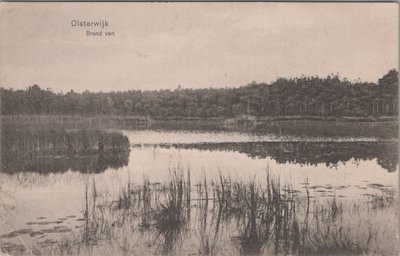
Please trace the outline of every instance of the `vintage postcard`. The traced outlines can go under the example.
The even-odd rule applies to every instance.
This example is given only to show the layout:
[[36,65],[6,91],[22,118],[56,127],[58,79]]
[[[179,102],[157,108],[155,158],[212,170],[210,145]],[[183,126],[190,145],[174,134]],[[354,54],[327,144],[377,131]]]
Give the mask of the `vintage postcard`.
[[399,8],[397,3],[208,2],[136,3],[7,2],[0,4],[0,241],[1,255],[85,255],[102,256],[125,255],[373,255],[398,256],[398,188],[399,184],[398,115]]

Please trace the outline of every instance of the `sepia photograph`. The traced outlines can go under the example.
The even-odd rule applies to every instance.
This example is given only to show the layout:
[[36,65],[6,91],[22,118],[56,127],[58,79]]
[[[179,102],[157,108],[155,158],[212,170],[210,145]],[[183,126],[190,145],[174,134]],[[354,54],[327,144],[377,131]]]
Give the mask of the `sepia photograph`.
[[308,256],[376,255],[394,256],[399,254],[398,202],[399,180],[399,73],[399,3],[320,2],[1,2],[0,11],[0,255],[92,256],[149,255],[271,256],[275,255]]

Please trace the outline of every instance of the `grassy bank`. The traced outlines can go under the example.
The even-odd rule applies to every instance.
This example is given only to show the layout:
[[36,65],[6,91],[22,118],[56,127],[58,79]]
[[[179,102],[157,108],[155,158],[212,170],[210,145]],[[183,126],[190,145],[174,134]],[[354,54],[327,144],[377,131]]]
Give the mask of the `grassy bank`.
[[164,184],[153,183],[146,178],[138,183],[130,182],[115,199],[97,194],[94,181],[86,187],[84,212],[85,224],[81,231],[67,236],[56,244],[51,246],[33,248],[33,254],[40,255],[201,255],[397,255],[397,211],[395,191],[386,190],[373,196],[351,200],[339,199],[335,197],[323,199],[311,194],[306,184],[304,192],[292,190],[289,184],[267,174],[264,180],[251,180],[244,182],[237,182],[222,176],[214,180],[202,179],[193,183],[189,175],[178,171],[171,174],[171,179]]
[[124,116],[126,117],[109,115],[89,116],[67,115],[20,115],[6,116],[2,115],[1,120],[2,126],[23,127],[32,126],[36,128],[51,128],[55,129],[59,128],[68,129],[78,129],[99,130],[121,128],[126,127],[145,126],[149,123],[150,119],[140,116]]
[[357,122],[335,121],[313,121],[291,120],[289,121],[281,121],[265,122],[257,124],[253,130],[259,132],[269,132],[275,134],[303,136],[339,137],[372,137],[384,139],[398,139],[398,130],[399,126],[397,121],[389,122]]
[[308,136],[347,137],[361,136],[368,137],[374,137],[386,139],[398,138],[398,124],[397,117],[365,118],[339,118],[339,119],[314,116],[269,117],[254,117],[249,121],[243,122],[239,117],[238,122],[222,118],[210,118],[206,119],[196,118],[171,118],[165,119],[151,118],[140,116],[119,116],[105,115],[88,117],[78,116],[38,115],[17,115],[15,116],[1,116],[1,127],[13,129],[16,127],[34,127],[44,129],[52,128],[57,129],[77,129],[94,130],[117,129],[153,129],[176,130],[213,130],[222,131],[227,130],[268,133],[283,135]]
[[[46,172],[54,168],[54,171],[58,171],[59,167],[63,170],[77,165],[74,156],[97,156],[96,162],[108,162],[112,160],[118,159],[118,154],[124,154],[127,160],[126,152],[129,152],[130,145],[127,137],[115,132],[109,132],[103,129],[108,125],[98,120],[92,119],[83,119],[76,117],[47,117],[39,116],[35,117],[25,116],[19,116],[17,117],[2,117],[1,122],[1,170],[5,172],[24,171],[37,171]],[[79,160],[80,164],[82,170],[93,169],[93,158],[87,157]]]

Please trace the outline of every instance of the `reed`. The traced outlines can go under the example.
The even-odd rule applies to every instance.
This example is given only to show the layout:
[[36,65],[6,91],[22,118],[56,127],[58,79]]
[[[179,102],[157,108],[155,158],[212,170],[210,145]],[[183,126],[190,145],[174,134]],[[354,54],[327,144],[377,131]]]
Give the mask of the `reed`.
[[221,174],[215,179],[202,178],[195,185],[191,185],[190,170],[185,174],[179,170],[172,172],[169,181],[163,184],[151,183],[146,176],[141,183],[130,183],[123,187],[119,196],[114,203],[102,203],[94,182],[87,186],[89,203],[87,212],[88,224],[87,230],[83,229],[82,234],[88,234],[90,243],[83,243],[71,252],[66,249],[53,249],[63,253],[103,255],[100,248],[104,248],[104,252],[122,254],[140,253],[147,254],[180,255],[193,253],[203,255],[379,255],[394,255],[396,251],[396,228],[392,226],[397,222],[397,210],[393,193],[387,193],[382,205],[380,197],[363,198],[353,201],[346,201],[336,198],[323,199],[319,198],[312,200],[307,189],[303,194],[293,190],[290,184],[282,183],[279,178],[266,173],[265,179],[252,179],[248,181],[234,181],[229,177],[225,177]]
[[[0,142],[1,170],[7,172],[15,172],[29,170],[37,170],[41,172],[46,172],[46,168],[51,170],[51,165],[57,163],[61,156],[73,157],[77,155],[98,155],[97,163],[101,166],[114,161],[118,167],[129,150],[130,146],[128,138],[121,134],[114,132],[108,132],[93,125],[90,127],[78,122],[73,126],[65,124],[62,118],[55,120],[54,117],[47,121],[40,118],[30,120],[28,117],[2,117],[1,130],[0,134],[1,138]],[[86,161],[88,165],[92,165],[91,161]],[[74,165],[72,161],[70,165]]]

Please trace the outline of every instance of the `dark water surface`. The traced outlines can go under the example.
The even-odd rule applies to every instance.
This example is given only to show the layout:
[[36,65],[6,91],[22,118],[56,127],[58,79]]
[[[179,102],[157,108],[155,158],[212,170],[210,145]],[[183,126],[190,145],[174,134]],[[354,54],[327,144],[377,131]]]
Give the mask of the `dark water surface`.
[[[142,130],[140,131],[120,131],[130,139],[131,151],[107,156],[95,155],[57,156],[37,157],[24,164],[24,172],[0,172],[1,187],[0,234],[1,247],[5,250],[16,254],[29,252],[26,248],[33,244],[48,246],[55,244],[62,236],[72,231],[82,229],[85,204],[85,194],[89,184],[95,184],[97,193],[107,195],[110,201],[116,200],[121,191],[128,183],[141,184],[145,178],[152,183],[162,183],[170,178],[174,171],[179,170],[190,173],[192,184],[197,184],[204,178],[217,180],[220,174],[234,181],[244,181],[264,179],[266,171],[280,178],[282,182],[290,183],[293,190],[304,191],[304,183],[309,188],[312,194],[321,197],[337,197],[353,200],[370,194],[381,193],[382,189],[398,189],[398,153],[397,140],[391,139],[382,140],[375,137],[336,137],[279,135],[256,133],[217,131],[213,132],[204,131],[194,132],[182,131]],[[13,168],[17,170],[21,163],[15,163]]]

